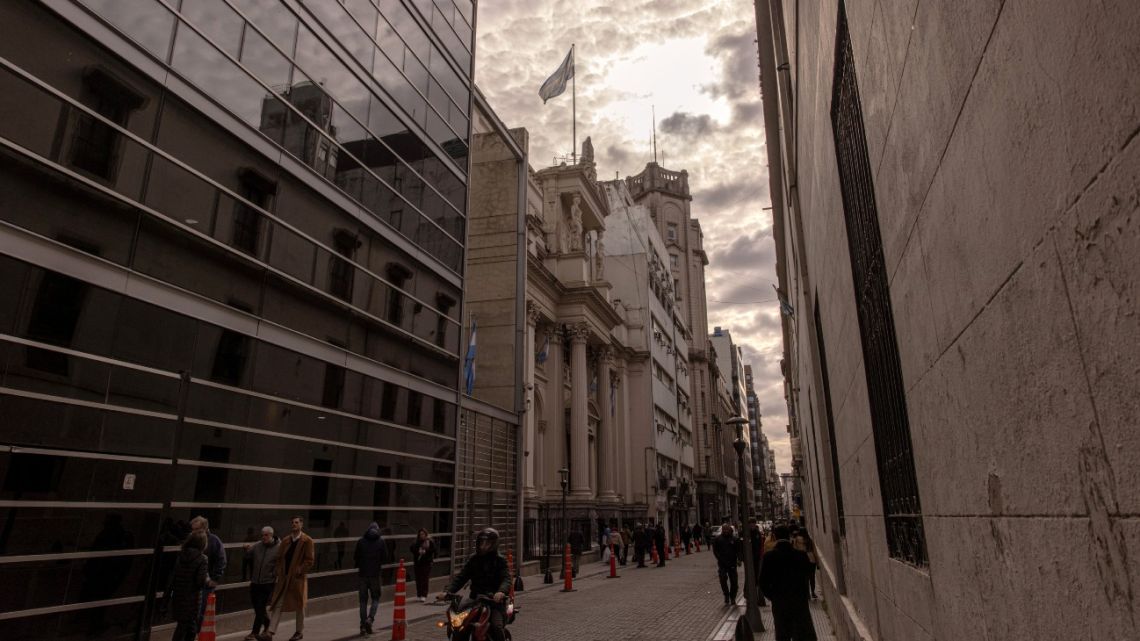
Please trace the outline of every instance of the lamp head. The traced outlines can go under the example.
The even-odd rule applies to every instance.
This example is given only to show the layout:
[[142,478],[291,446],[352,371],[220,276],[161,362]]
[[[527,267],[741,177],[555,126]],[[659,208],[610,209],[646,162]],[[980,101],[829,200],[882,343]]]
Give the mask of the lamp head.
[[560,477],[560,481],[562,489],[564,490],[567,488],[568,484],[569,470],[566,468],[561,468],[559,471]]

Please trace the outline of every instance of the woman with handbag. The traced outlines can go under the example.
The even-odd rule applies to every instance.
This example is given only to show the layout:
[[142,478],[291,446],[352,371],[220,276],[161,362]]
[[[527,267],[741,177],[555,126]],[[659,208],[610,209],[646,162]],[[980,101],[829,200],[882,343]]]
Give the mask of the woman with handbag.
[[416,540],[411,544],[411,549],[414,565],[416,592],[422,604],[427,602],[432,565],[436,554],[436,545],[429,535],[426,529],[420,528]]

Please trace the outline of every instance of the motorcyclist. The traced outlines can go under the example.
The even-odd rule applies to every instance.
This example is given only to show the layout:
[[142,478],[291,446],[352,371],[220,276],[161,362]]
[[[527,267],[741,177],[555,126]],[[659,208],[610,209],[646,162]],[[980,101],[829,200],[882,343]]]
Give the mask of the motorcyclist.
[[440,597],[442,599],[461,590],[469,581],[471,585],[470,596],[472,600],[481,595],[493,595],[494,606],[490,608],[490,633],[492,641],[505,641],[505,611],[504,602],[510,587],[510,575],[506,561],[498,553],[498,545],[499,535],[497,530],[488,527],[479,532],[476,538],[476,553],[471,556]]

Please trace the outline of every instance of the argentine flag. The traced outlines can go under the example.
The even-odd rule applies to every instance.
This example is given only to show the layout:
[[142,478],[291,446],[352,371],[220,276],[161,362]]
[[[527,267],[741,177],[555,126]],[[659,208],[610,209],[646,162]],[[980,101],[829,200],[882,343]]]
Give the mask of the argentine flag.
[[475,381],[476,334],[476,322],[473,317],[471,328],[470,340],[464,363],[465,390],[467,395],[471,395]]

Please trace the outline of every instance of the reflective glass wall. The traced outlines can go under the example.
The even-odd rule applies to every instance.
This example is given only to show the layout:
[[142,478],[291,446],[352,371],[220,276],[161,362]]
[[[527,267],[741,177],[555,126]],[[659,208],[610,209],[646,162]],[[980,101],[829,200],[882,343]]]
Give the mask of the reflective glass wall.
[[283,530],[297,513],[317,543],[317,563],[308,583],[311,599],[354,592],[353,544],[373,520],[383,528],[394,558],[403,557],[420,526],[434,534],[442,549],[435,575],[448,573],[454,526],[460,313],[469,131],[472,5],[461,0],[373,1],[218,0],[54,1],[11,0],[0,7],[0,253],[0,585],[23,587],[0,590],[0,639],[127,639],[168,623],[155,608],[191,516],[204,515],[224,542],[229,560],[218,596],[218,611],[232,614],[249,608],[243,547],[264,524]]

